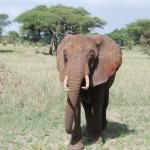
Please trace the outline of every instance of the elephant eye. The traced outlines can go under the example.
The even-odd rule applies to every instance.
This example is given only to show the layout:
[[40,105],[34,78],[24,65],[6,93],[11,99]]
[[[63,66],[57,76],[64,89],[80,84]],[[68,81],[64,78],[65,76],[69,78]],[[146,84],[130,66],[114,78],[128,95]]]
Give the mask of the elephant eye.
[[69,61],[68,60],[66,56],[65,54],[64,57],[64,62],[65,64]]
[[66,64],[68,61],[66,51],[64,49],[64,63]]

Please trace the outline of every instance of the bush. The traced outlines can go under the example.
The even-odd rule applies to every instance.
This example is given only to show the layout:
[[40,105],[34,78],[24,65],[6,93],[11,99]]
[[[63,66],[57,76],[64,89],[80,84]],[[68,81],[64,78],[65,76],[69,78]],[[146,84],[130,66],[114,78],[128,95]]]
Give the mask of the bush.
[[150,46],[145,46],[147,47],[143,47],[143,49],[144,53],[150,55]]

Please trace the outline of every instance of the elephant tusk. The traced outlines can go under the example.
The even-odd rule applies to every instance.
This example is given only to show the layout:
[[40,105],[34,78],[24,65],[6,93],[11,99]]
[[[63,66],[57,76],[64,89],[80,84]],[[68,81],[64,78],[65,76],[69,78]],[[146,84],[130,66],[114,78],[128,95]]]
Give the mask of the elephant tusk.
[[82,89],[87,90],[89,87],[89,76],[87,74],[85,77],[86,84],[83,88],[82,86]]
[[67,84],[68,80],[68,76],[66,75],[64,79],[64,89],[67,93],[70,89],[68,89]]

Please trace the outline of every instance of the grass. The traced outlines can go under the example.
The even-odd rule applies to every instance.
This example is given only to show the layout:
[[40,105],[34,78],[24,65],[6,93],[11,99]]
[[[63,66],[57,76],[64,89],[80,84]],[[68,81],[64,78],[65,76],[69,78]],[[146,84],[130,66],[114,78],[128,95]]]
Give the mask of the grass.
[[[23,50],[5,48],[0,47],[0,150],[6,150],[10,149],[19,150],[65,150],[70,138],[70,136],[64,131],[64,110],[66,99],[66,95],[64,92],[62,87],[59,82],[57,69],[56,68],[56,64],[55,57],[41,54],[36,54],[29,49]],[[131,51],[123,51],[123,63],[118,73],[114,84],[111,89],[110,98],[110,102],[107,115],[109,122],[107,130],[103,133],[105,141],[104,145],[95,145],[84,138],[85,148],[87,150],[100,150],[98,149],[107,150],[148,150],[150,146],[150,87],[149,89],[150,81],[150,57],[141,53],[137,50]],[[85,125],[84,113],[82,113],[82,125]]]

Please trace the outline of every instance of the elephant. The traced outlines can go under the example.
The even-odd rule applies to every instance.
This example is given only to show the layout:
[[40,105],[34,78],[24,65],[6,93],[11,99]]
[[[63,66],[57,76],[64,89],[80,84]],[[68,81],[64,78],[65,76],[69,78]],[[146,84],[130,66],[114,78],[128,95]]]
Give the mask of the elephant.
[[98,34],[94,35],[83,35],[81,34],[77,35],[73,35],[69,34],[71,35],[66,35],[58,46],[57,51],[57,66],[61,84],[62,82],[64,86],[64,90],[68,93],[66,108],[65,109],[65,129],[68,134],[71,134],[71,139],[69,145],[68,144],[69,149],[78,150],[84,149],[82,134],[81,121],[81,103],[84,109],[86,121],[86,132],[87,136],[91,137],[93,141],[98,141],[102,139],[102,131],[107,127],[106,110],[108,105],[109,99],[109,89],[113,83],[115,78],[116,73],[122,63],[122,54],[118,45],[111,38],[106,35],[102,35]]

